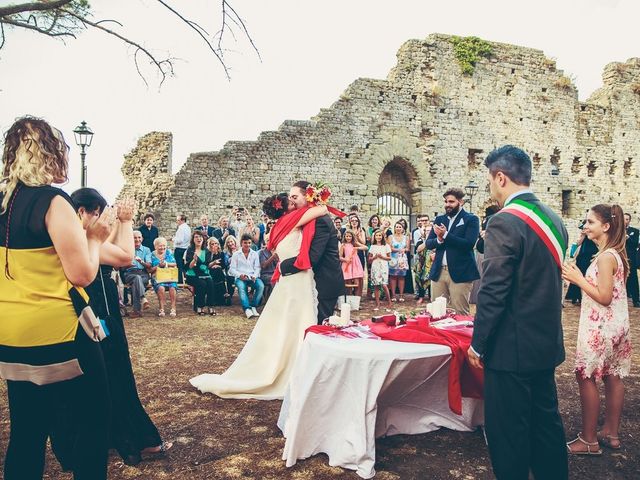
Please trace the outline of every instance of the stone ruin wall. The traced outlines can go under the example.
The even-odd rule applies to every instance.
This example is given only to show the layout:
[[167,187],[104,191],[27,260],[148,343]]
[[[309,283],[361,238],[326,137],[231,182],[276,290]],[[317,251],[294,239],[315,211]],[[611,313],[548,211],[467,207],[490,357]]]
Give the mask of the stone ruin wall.
[[213,223],[234,205],[246,206],[257,217],[263,199],[271,193],[286,191],[296,179],[323,180],[334,186],[333,204],[346,209],[353,204],[359,204],[364,218],[376,211],[378,194],[394,192],[404,197],[416,214],[442,212],[442,192],[451,186],[464,187],[471,179],[481,186],[473,200],[474,213],[480,213],[489,200],[483,158],[496,147],[508,143],[525,148],[534,162],[533,188],[540,198],[565,217],[573,236],[578,221],[591,205],[601,202],[618,202],[636,216],[638,212],[638,162],[640,158],[640,58],[605,66],[602,87],[586,102],[579,102],[574,84],[542,51],[494,42],[492,56],[478,62],[472,75],[462,75],[449,36],[434,34],[423,40],[409,40],[398,50],[398,62],[385,80],[359,79],[352,83],[335,103],[308,121],[284,121],[277,131],[263,132],[256,141],[230,141],[218,152],[192,153],[177,175],[171,176],[171,133],[153,132],[141,138],[135,148],[125,157],[123,194],[134,195],[141,213],[153,211],[164,234],[174,233],[176,213],[185,213],[194,224],[202,213],[208,213]]

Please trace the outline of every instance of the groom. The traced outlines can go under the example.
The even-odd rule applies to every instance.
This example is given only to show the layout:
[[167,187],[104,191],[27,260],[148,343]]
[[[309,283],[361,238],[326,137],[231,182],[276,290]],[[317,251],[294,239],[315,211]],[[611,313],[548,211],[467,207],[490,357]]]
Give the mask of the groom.
[[[309,257],[314,273],[318,298],[318,324],[322,324],[323,320],[332,315],[339,296],[345,293],[343,275],[339,259],[338,242],[335,227],[331,218],[328,214],[316,219],[315,234],[310,246]],[[297,209],[307,206],[307,202],[305,192],[310,183],[305,181],[297,181],[291,189],[289,197]],[[281,260],[280,269],[282,276],[286,276],[301,272],[294,265],[298,257]]]

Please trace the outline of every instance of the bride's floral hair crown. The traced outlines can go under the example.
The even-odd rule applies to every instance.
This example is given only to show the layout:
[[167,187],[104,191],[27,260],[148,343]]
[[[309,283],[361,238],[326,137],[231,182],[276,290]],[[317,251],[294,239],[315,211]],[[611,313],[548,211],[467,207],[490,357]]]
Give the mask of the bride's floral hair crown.
[[323,182],[319,182],[317,183],[308,185],[305,192],[305,196],[308,203],[315,205],[326,205],[328,201],[332,194],[331,187],[330,189],[329,185]]

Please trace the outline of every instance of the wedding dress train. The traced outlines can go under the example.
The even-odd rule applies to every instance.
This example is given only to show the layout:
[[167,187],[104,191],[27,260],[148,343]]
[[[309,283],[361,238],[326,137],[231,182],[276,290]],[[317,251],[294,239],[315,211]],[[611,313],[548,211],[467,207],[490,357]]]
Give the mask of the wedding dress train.
[[[317,295],[313,272],[310,268],[294,275],[281,277],[272,292],[247,342],[233,364],[222,374],[203,374],[191,379],[190,383],[202,392],[215,394],[223,398],[256,399],[267,400],[283,398],[293,367],[294,362],[303,341],[305,329],[316,324],[317,308]],[[302,239],[301,229],[295,228],[277,245],[276,252],[281,260],[298,255]]]

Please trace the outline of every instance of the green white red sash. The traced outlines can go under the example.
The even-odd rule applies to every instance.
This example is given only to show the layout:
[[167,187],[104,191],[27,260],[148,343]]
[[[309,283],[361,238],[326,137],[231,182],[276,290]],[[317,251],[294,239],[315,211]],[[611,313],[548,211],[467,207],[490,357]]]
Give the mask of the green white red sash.
[[516,198],[500,211],[514,215],[524,221],[536,234],[543,242],[548,249],[559,268],[561,268],[566,254],[566,246],[563,238],[549,217],[544,214],[537,206],[531,203]]

